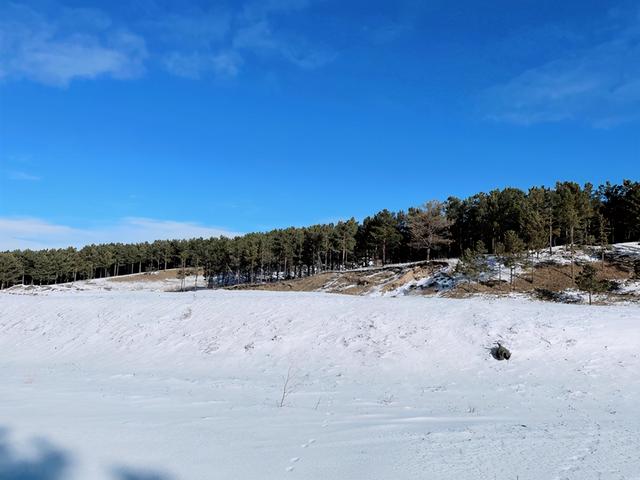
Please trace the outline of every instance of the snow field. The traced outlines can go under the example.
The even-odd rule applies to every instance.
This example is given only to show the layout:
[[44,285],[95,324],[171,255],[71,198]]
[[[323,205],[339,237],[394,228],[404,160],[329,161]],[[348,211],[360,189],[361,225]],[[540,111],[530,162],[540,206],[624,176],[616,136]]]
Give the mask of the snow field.
[[[476,478],[563,479],[640,479],[640,356],[640,307],[567,305],[512,298],[475,298],[458,300],[434,297],[372,298],[313,293],[221,291],[174,293],[118,290],[54,291],[39,296],[0,294],[0,361],[5,378],[0,387],[0,426],[6,429],[0,443],[0,478],[16,478],[17,461],[43,461],[32,440],[36,436],[48,441],[47,452],[58,452],[64,462],[43,470],[64,469],[62,476],[41,478],[102,479],[327,479]],[[509,362],[496,362],[487,351],[495,341],[502,341],[514,354]],[[282,409],[278,407],[287,371],[292,373]]]

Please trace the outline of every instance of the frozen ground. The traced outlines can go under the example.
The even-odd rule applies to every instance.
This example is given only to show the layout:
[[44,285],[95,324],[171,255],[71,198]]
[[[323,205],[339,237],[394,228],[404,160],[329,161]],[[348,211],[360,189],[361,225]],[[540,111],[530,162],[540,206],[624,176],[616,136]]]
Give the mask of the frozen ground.
[[[640,479],[640,307],[567,305],[510,298],[475,298],[460,300],[432,297],[374,298],[326,294],[237,291],[204,291],[181,293],[95,289],[0,293],[0,429],[0,480],[112,479],[125,480],[194,479],[495,479]],[[487,351],[499,339],[514,352],[511,361],[497,362]],[[278,407],[287,371],[291,377],[283,407]]]

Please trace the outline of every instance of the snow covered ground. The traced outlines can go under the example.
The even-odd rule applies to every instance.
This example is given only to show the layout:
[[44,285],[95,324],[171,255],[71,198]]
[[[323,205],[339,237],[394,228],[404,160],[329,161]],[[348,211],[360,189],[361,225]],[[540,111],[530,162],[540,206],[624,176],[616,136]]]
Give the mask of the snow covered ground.
[[[363,297],[327,294],[244,291],[205,291],[177,293],[119,288],[109,291],[93,287],[29,291],[19,290],[0,294],[0,461],[0,479],[113,479],[124,480],[203,479],[540,479],[640,479],[640,305],[594,306],[547,303],[515,298]],[[504,343],[514,353],[510,361],[496,362],[488,352],[496,340]],[[290,377],[282,407],[278,407],[288,371]]]

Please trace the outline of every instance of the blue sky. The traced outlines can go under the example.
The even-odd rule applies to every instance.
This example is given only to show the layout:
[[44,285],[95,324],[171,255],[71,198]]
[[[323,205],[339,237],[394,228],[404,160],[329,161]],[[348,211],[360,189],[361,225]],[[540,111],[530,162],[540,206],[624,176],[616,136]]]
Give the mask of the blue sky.
[[267,0],[260,2],[167,2],[144,0],[136,2],[65,1],[0,2],[0,248],[51,246],[242,232],[363,217],[384,208],[401,209],[451,195],[464,196],[498,187],[550,184],[563,179],[595,183],[640,177],[640,8],[637,2],[567,1],[422,2],[408,1]]

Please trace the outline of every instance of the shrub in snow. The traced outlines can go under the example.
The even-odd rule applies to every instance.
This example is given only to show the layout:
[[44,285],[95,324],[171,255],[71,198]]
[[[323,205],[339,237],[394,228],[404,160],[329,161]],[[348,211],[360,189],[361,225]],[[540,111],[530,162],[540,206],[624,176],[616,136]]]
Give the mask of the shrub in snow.
[[501,361],[504,360],[509,360],[511,356],[511,352],[505,347],[499,343],[497,343],[496,347],[492,348],[491,351],[492,356],[497,360]]
[[456,272],[465,276],[471,281],[472,280],[478,281],[488,268],[487,258],[485,257],[486,251],[483,241],[478,241],[475,248],[473,250],[468,248],[464,250],[463,254],[456,266]]

